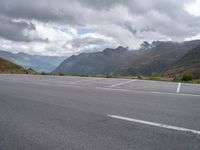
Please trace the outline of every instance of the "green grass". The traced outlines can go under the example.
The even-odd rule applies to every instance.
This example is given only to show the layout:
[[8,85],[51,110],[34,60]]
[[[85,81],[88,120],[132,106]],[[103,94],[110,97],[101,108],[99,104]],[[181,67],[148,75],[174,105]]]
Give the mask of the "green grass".
[[197,80],[193,80],[192,83],[199,84],[200,84],[200,79],[195,79]]
[[140,76],[136,78],[135,77],[132,79],[145,80],[149,80],[156,81],[160,81],[173,82],[173,78],[162,77],[158,76],[148,76],[150,77],[146,76]]

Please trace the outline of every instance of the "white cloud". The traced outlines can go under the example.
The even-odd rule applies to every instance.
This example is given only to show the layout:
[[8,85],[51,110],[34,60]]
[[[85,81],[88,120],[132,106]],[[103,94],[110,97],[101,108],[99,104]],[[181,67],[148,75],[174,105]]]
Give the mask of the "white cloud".
[[200,16],[200,0],[197,0],[193,1],[185,5],[185,9],[191,14],[195,16]]
[[200,19],[198,15],[200,6],[200,0],[197,1],[193,0],[169,0],[165,1],[161,0],[143,0],[139,1],[129,0],[72,0],[33,0],[7,0],[5,1],[0,1],[0,49],[17,52],[22,51],[34,54],[51,55],[71,55],[86,51],[95,51],[102,50],[107,47],[127,46],[133,49],[138,47],[143,41],[164,40],[177,40],[179,41],[193,37],[199,37],[196,35],[200,34]]
[[39,37],[44,39],[48,39],[47,42],[31,41],[33,42],[20,42],[12,41],[4,39],[0,39],[0,46],[2,50],[6,50],[14,52],[20,52],[22,51],[27,53],[43,55],[60,55],[60,56],[64,55],[69,56],[75,54],[77,54],[82,52],[89,51],[88,52],[93,50],[95,51],[100,50],[103,48],[109,47],[113,47],[118,44],[111,38],[98,33],[89,33],[80,35],[76,29],[71,27],[67,27],[59,26],[61,27],[51,24],[43,23],[36,21],[31,21],[34,23],[35,27],[35,32],[31,34],[30,32],[29,34],[32,38],[35,37]]

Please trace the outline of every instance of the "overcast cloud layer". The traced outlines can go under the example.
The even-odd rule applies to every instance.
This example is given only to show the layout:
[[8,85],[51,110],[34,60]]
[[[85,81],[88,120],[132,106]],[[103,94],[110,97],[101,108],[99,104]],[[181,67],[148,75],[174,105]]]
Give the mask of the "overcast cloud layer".
[[50,55],[68,55],[77,54],[81,52],[89,52],[101,50],[107,47],[127,46],[131,49],[139,47],[140,43],[144,41],[165,40],[171,40],[180,41],[197,38],[200,36],[200,13],[197,8],[200,8],[200,1],[192,0],[117,0],[45,0],[0,0],[0,49],[15,52],[21,51],[33,54]]

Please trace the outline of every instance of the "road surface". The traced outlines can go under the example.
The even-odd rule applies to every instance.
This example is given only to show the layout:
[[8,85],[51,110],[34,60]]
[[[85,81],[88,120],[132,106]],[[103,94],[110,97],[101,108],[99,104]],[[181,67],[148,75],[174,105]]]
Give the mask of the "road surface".
[[45,76],[17,75],[0,75],[0,150],[200,150],[200,85],[179,83],[122,79],[91,78],[79,77]]

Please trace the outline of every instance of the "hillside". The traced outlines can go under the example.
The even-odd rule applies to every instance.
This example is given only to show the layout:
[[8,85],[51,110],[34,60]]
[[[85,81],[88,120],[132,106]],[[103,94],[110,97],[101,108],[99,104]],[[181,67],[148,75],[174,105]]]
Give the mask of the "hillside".
[[164,73],[165,76],[169,76],[173,77],[173,76],[182,74],[184,72],[188,72],[192,73],[193,77],[196,78],[200,78],[200,45],[195,48],[189,51],[180,59],[174,63],[174,65],[166,71]]
[[54,70],[66,57],[51,56],[47,56],[31,55],[27,54],[22,52],[18,53],[15,54],[10,52],[4,51],[0,51],[0,57],[10,61],[14,63],[24,67],[25,68],[30,68],[30,67],[39,72],[45,71],[43,72],[50,72]]
[[25,69],[22,67],[7,60],[0,58],[0,73],[8,73],[23,74],[32,74],[37,73],[33,70],[29,69]]
[[115,49],[110,49],[108,48],[101,52],[87,53],[83,53],[76,56],[72,56],[64,61],[53,73],[57,73],[76,74],[107,74],[113,72],[115,69],[116,64],[118,64],[123,58],[127,56],[128,52],[128,50],[127,48],[119,47]]
[[118,67],[118,72],[117,70],[116,74],[127,75],[144,75],[149,76],[153,74],[154,73],[159,74],[166,68],[167,68],[176,61],[182,57],[191,49],[195,47],[200,44],[200,41],[189,41],[181,43],[171,42],[162,42],[158,41],[156,42],[152,42],[151,44],[151,48],[143,50],[139,50],[141,51],[136,54],[134,52],[133,54],[128,56],[125,60],[122,61]]
[[73,56],[67,59],[63,62],[59,66],[53,73],[79,74],[105,74],[128,75],[143,75],[148,76],[154,73],[160,74],[167,68],[186,54],[189,50],[194,48],[200,44],[199,40],[194,41],[189,41],[180,43],[174,42],[164,42],[158,41],[150,43],[152,44],[146,42],[142,43],[140,50],[131,51],[126,48],[120,47],[116,49],[106,49],[101,52],[87,53],[83,53],[76,56]]

